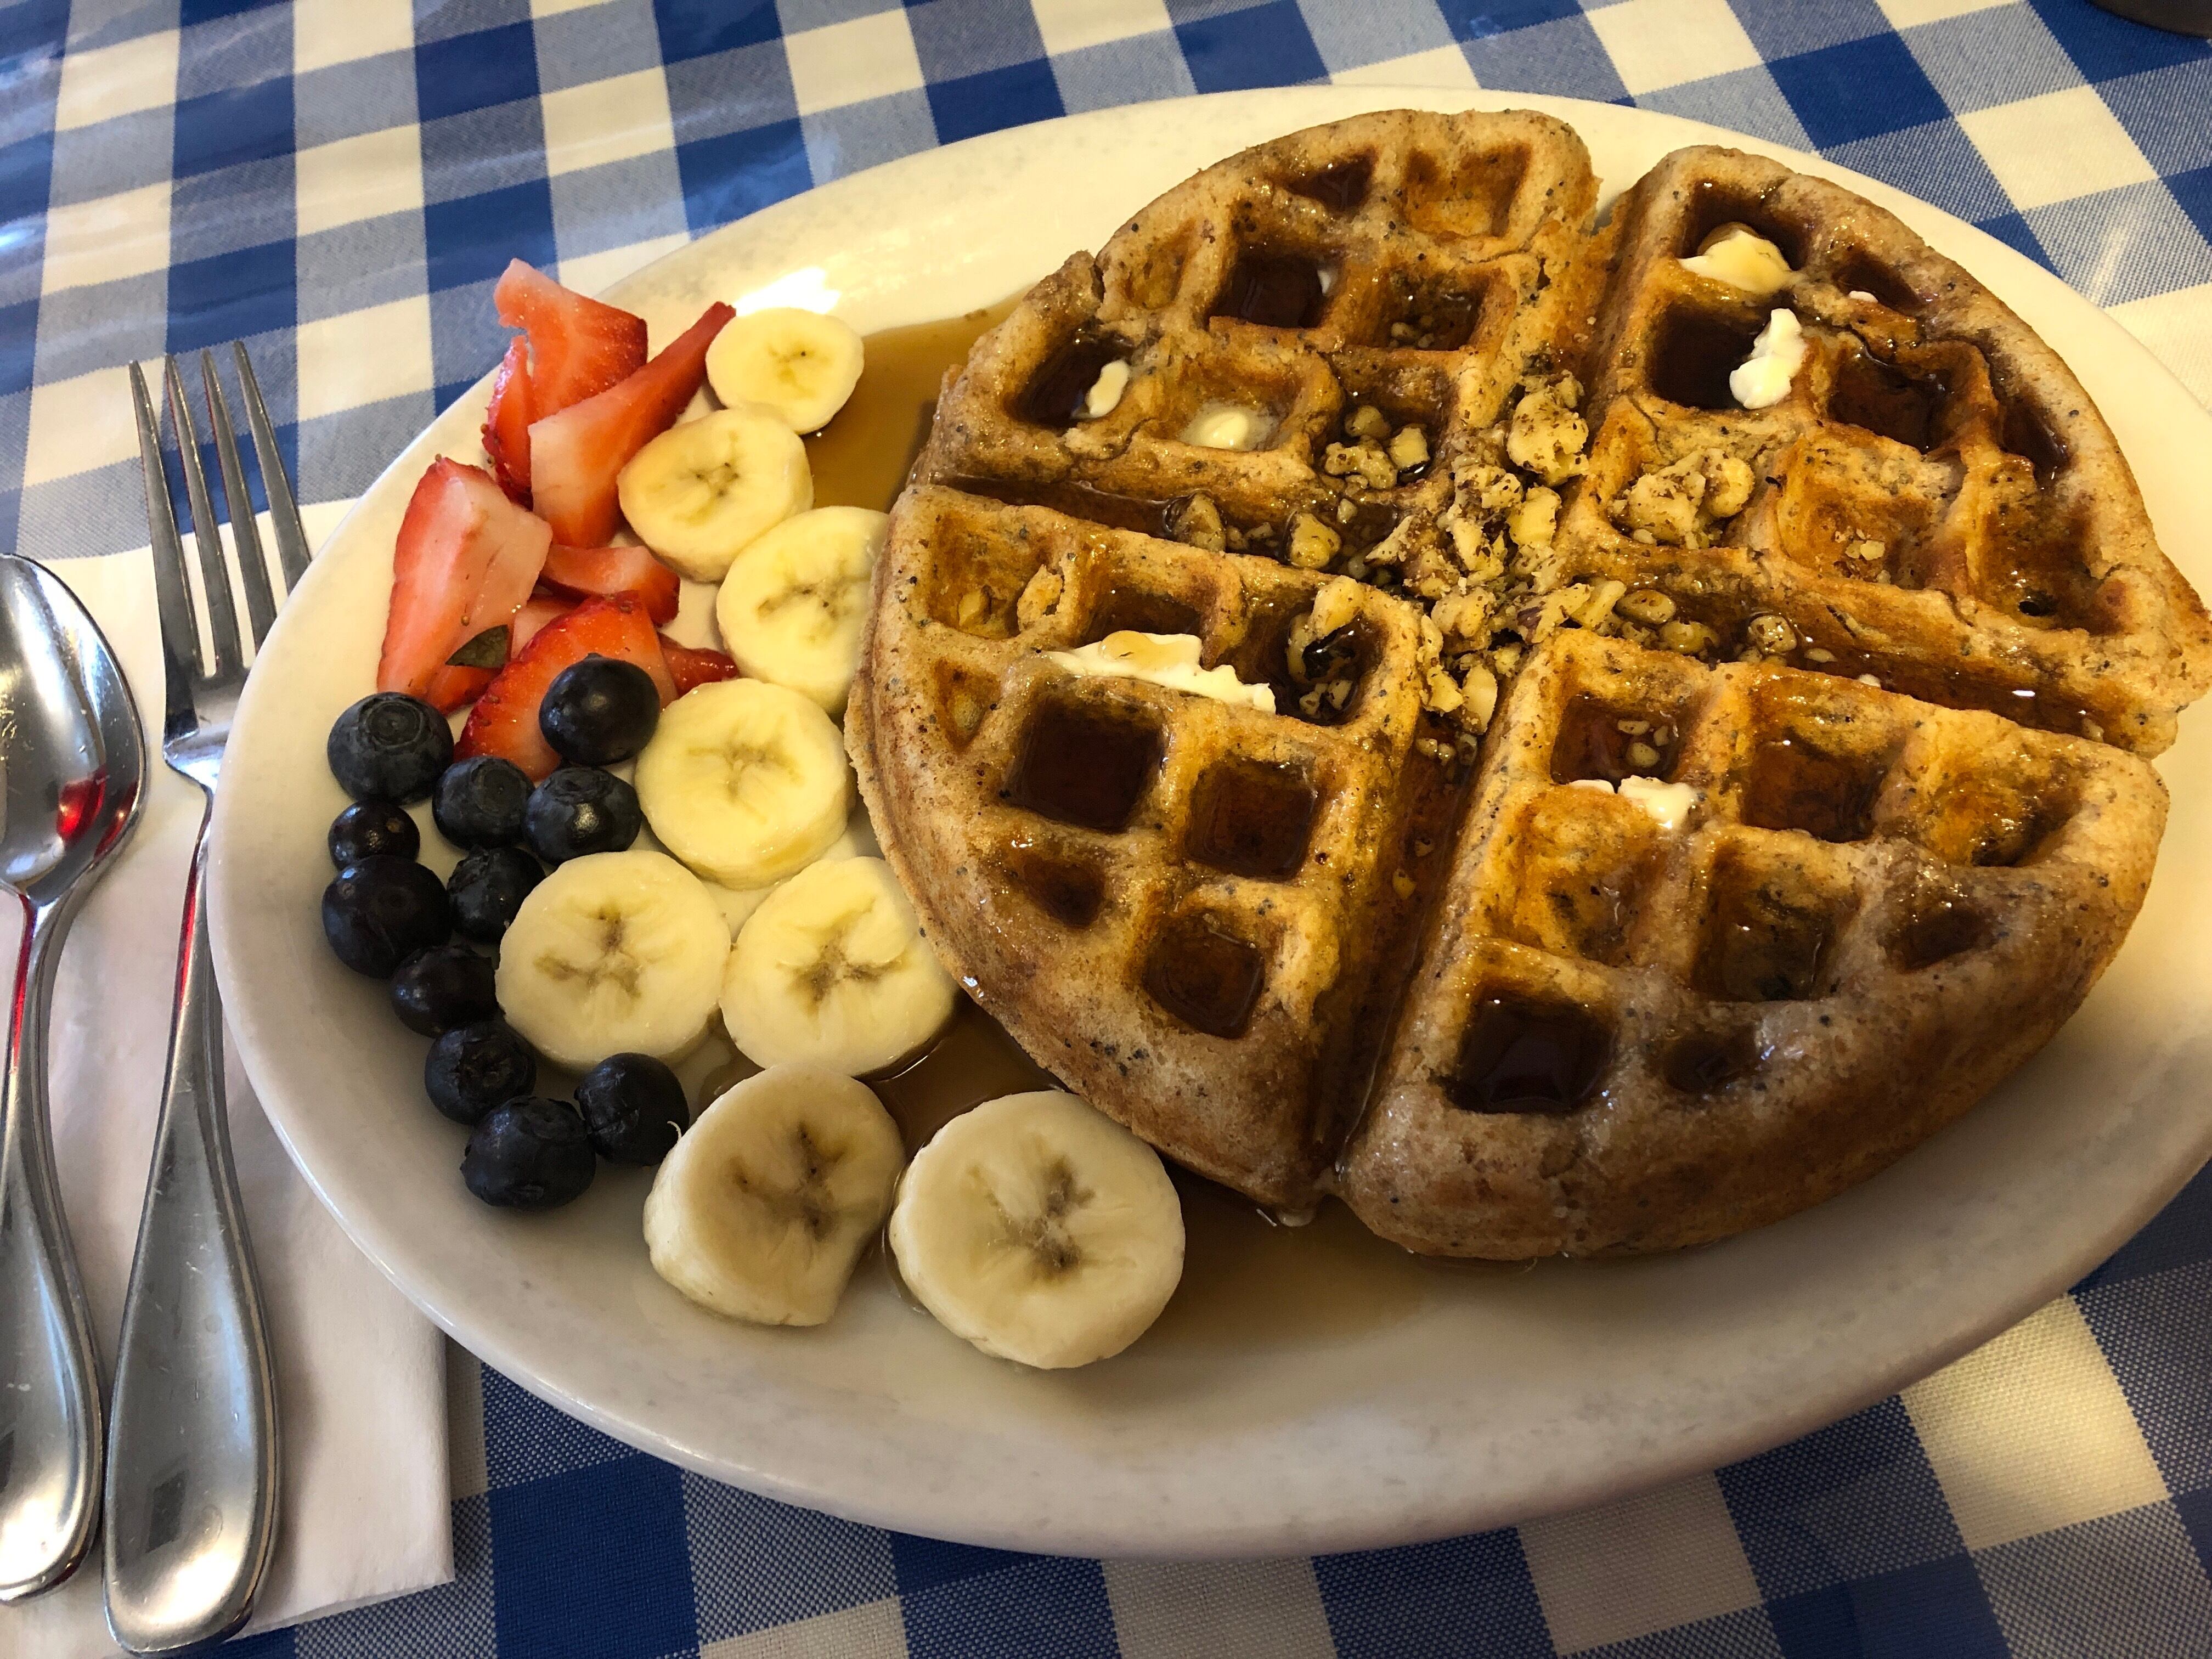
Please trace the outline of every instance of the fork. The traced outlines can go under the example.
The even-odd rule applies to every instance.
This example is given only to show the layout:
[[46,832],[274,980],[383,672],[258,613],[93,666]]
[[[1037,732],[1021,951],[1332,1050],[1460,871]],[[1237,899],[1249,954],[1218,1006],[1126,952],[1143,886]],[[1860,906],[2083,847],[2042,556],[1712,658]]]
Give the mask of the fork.
[[[227,1636],[247,1619],[273,1549],[277,1488],[277,1428],[271,1355],[232,1159],[225,1104],[220,994],[212,971],[204,908],[209,829],[220,764],[246,671],[228,571],[182,377],[173,356],[164,361],[164,381],[197,545],[210,649],[206,652],[163,467],[158,423],[138,366],[130,367],[144,479],[166,676],[165,761],[204,793],[201,830],[188,874],[168,1059],[153,1159],[123,1318],[110,1414],[104,1559],[107,1621],[118,1644],[134,1654],[171,1653]],[[210,352],[199,362],[253,647],[264,641],[277,609],[231,419]],[[304,574],[309,558],[303,528],[246,349],[234,344],[235,366],[267,498],[287,594]]]

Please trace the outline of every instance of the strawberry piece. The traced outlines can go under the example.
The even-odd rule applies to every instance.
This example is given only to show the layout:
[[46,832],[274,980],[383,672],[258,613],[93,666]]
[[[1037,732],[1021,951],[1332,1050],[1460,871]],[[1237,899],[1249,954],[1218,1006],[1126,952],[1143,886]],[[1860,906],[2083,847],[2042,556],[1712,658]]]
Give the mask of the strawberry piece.
[[484,470],[442,458],[432,464],[416,487],[395,541],[393,583],[377,681],[378,690],[465,700],[471,690],[465,670],[447,676],[447,659],[478,633],[507,623],[532,593],[551,539],[544,521],[514,503]]
[[730,305],[716,301],[694,325],[635,373],[609,390],[535,422],[530,428],[534,503],[553,528],[556,540],[569,546],[596,547],[607,544],[620,521],[616,481],[622,469],[641,447],[674,422],[705,380],[705,353],[714,337],[734,314]]
[[680,577],[641,546],[571,547],[556,543],[550,550],[540,580],[546,587],[577,599],[632,592],[643,601],[653,623],[665,625],[677,616],[680,599]]
[[520,259],[512,261],[495,285],[493,301],[501,322],[526,332],[533,418],[550,415],[610,388],[635,372],[647,359],[647,337],[645,321],[632,313],[574,293]]
[[550,596],[541,591],[523,605],[511,620],[508,655],[510,662],[519,656],[532,637],[546,625],[574,607],[574,602],[566,597]]
[[494,677],[495,670],[462,666],[448,664],[441,666],[422,695],[423,700],[443,712],[450,713],[475,701]]
[[535,415],[526,342],[520,336],[512,341],[495,378],[483,433],[483,442],[496,479],[512,499],[527,506],[530,494],[528,428]]
[[511,760],[534,781],[548,776],[561,763],[539,729],[539,708],[546,691],[562,671],[589,656],[599,655],[636,663],[654,678],[664,706],[677,695],[658,635],[642,604],[629,595],[589,599],[539,628],[521,652],[495,675],[471,710],[454,750],[458,758],[489,754]]
[[683,696],[700,685],[739,677],[740,670],[731,657],[716,651],[684,647],[663,635],[659,637],[662,650],[678,695]]

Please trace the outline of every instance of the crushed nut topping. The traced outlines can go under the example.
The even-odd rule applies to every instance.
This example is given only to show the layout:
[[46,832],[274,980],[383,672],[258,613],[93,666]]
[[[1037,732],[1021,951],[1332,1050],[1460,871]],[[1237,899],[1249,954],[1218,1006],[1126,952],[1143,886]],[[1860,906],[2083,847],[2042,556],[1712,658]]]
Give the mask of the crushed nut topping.
[[1309,513],[1301,512],[1291,521],[1287,553],[1289,563],[1298,568],[1316,570],[1324,569],[1341,550],[1342,538],[1340,533]]
[[1506,452],[1515,465],[1538,476],[1544,483],[1555,486],[1582,472],[1589,433],[1588,423],[1577,412],[1582,388],[1571,374],[1564,374],[1536,385],[1516,404],[1509,427]]
[[1064,590],[1064,580],[1059,571],[1051,565],[1042,565],[1034,573],[1024,588],[1017,602],[1017,623],[1023,631],[1034,627],[1046,617],[1058,602]]

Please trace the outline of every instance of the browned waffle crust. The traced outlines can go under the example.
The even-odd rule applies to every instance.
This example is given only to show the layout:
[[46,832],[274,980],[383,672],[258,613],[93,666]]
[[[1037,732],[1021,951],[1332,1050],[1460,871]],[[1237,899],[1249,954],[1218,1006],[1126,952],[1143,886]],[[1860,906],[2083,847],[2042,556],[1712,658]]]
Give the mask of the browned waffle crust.
[[[883,842],[946,963],[1043,1065],[1174,1158],[1269,1205],[1300,1211],[1337,1192],[1378,1232],[1422,1251],[1495,1257],[1674,1248],[1784,1216],[1876,1170],[1981,1096],[2069,1015],[2126,933],[2155,858],[2166,797],[2146,763],[2212,665],[2202,605],[2157,551],[2124,462],[2063,365],[1973,281],[1856,197],[1725,150],[1670,156],[1601,232],[1581,143],[1547,117],[1389,112],[1290,136],[1200,173],[1040,284],[951,380],[884,553],[847,734]],[[1073,677],[1045,655],[1128,629],[1199,635],[1206,659],[1275,690],[1274,715],[1124,678]],[[1705,407],[1771,305],[1803,317],[1812,356],[1786,402],[1762,412]],[[1750,223],[1789,254],[1791,285],[1757,306],[1678,265],[1723,220]],[[1258,408],[1268,437],[1251,452],[1200,447],[1179,434],[1212,402]],[[1716,481],[1704,507],[1649,531],[1638,481],[1669,467]],[[1688,787],[1687,821],[1672,830],[1609,785],[1638,773]],[[1109,360],[1133,371],[1111,412],[1082,419],[1081,394]],[[1552,482],[1559,511],[1506,521]]]

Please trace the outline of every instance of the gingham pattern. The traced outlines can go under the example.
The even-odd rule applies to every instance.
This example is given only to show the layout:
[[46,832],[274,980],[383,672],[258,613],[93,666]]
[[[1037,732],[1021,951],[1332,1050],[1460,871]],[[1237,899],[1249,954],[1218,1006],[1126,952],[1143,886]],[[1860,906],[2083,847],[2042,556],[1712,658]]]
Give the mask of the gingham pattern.
[[[1981,223],[2106,306],[2212,403],[2212,46],[2120,22],[2075,0],[317,0],[301,7],[14,0],[0,12],[0,538],[45,558],[126,550],[145,538],[118,363],[243,336],[251,344],[305,501],[349,497],[500,351],[489,285],[518,253],[589,290],[698,233],[826,179],[984,130],[1144,98],[1322,79],[1498,87],[1635,102],[1816,149]],[[2212,1652],[2212,1176],[2206,1176],[2073,1293],[1939,1376],[1790,1447],[1605,1510],[1415,1548],[1260,1565],[1166,1566],[1021,1557],[888,1534],[781,1506],[681,1473],[567,1420],[500,1376],[458,1363],[455,1584],[240,1644],[240,1653],[313,1656],[2161,1656]]]

